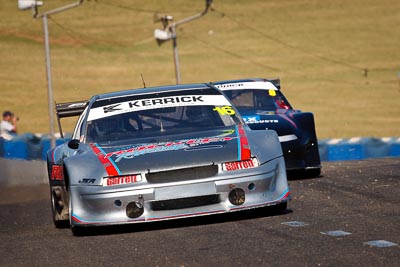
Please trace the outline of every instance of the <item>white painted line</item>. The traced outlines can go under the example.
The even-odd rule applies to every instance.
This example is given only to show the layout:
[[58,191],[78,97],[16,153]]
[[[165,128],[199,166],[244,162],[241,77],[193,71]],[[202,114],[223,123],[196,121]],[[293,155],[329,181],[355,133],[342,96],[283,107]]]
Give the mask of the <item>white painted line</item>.
[[375,241],[370,241],[362,243],[364,244],[375,247],[381,247],[379,248],[385,247],[389,247],[398,246],[398,244],[388,241],[384,240],[383,240],[373,240]]
[[337,237],[342,236],[351,235],[351,233],[340,230],[334,230],[336,231],[331,231],[321,232],[321,234]]
[[308,224],[303,222],[297,221],[292,221],[288,222],[285,222],[281,223],[281,224],[293,227],[300,227],[307,226]]

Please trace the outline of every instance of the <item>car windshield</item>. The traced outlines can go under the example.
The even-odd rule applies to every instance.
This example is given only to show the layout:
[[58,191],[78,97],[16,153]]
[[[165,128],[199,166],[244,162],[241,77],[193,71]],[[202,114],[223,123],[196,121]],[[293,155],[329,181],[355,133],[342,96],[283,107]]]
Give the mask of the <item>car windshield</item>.
[[[89,116],[86,129],[86,142],[92,143],[101,143],[115,141],[121,141],[136,138],[154,138],[178,134],[205,131],[236,125],[240,121],[236,116],[235,112],[228,100],[222,95],[190,96],[168,97],[168,99],[175,99],[177,103],[168,103],[168,105],[163,105],[167,98],[165,97],[131,101],[126,105],[127,109],[124,109],[124,102],[116,104],[97,107],[97,109],[101,108],[99,112],[94,109]],[[204,104],[194,103],[188,100],[197,100],[201,99]],[[215,105],[214,100],[221,103],[223,105]],[[214,97],[211,102],[210,97]]]
[[290,105],[283,95],[279,90],[272,90],[250,89],[243,90],[224,90],[224,92],[232,102],[238,110],[257,110],[274,111],[277,109],[291,109]]

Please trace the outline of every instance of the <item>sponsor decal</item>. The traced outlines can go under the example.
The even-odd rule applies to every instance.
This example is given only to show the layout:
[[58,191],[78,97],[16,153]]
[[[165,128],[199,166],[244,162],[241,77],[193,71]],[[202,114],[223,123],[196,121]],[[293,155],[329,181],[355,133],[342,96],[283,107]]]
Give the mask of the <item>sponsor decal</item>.
[[254,168],[259,166],[258,160],[255,158],[253,158],[249,160],[231,162],[227,162],[222,165],[224,171],[234,171],[238,170]]
[[122,109],[116,108],[121,104],[114,104],[114,105],[103,107],[103,109],[104,113],[113,112],[120,110]]
[[178,141],[167,142],[152,144],[144,144],[111,152],[104,155],[105,158],[115,157],[115,162],[119,162],[123,159],[131,159],[138,156],[151,153],[155,153],[167,151],[179,150],[196,147],[202,145],[210,144],[215,143],[229,141],[236,137],[222,136],[218,136],[216,137],[200,138],[194,139],[190,139]]
[[142,181],[142,178],[140,174],[136,175],[128,175],[124,176],[112,177],[104,178],[103,181],[103,185],[104,187],[118,185],[126,184],[130,184],[140,182]]
[[116,104],[105,106],[93,108],[90,110],[89,115],[87,120],[90,121],[115,115],[137,111],[161,108],[165,108],[183,106],[207,105],[216,106],[231,106],[228,100],[222,95],[183,95],[177,96],[154,98],[150,98],[123,102]]
[[254,82],[245,82],[231,83],[221,84],[215,85],[217,88],[223,91],[226,90],[233,90],[252,89],[272,90],[274,90],[274,91],[278,90],[271,82],[261,81],[258,81]]
[[248,124],[257,124],[268,123],[272,124],[279,123],[279,121],[275,119],[263,120],[261,120],[259,115],[254,115],[256,116],[243,116],[243,120]]
[[52,167],[51,180],[59,181],[63,181],[64,180],[63,177],[63,166],[57,165],[53,165]]
[[77,181],[81,184],[94,184],[96,180],[97,179],[89,178],[82,178],[84,179]]
[[204,102],[203,96],[199,95],[201,96],[184,96],[168,97],[149,99],[139,100],[128,102],[130,108],[134,108],[137,107],[137,108],[149,106],[165,105],[183,103],[200,103],[204,104],[205,100]]
[[243,116],[243,120],[248,124],[256,123],[260,120],[260,116],[258,115],[254,115],[256,116]]

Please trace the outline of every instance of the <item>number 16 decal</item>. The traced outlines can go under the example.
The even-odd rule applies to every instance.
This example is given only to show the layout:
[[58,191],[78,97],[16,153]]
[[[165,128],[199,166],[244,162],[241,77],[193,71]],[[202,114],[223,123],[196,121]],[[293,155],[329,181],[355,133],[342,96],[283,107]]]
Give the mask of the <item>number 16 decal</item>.
[[218,113],[221,115],[234,115],[235,113],[234,109],[230,106],[225,106],[221,107],[217,107],[212,110],[219,112]]

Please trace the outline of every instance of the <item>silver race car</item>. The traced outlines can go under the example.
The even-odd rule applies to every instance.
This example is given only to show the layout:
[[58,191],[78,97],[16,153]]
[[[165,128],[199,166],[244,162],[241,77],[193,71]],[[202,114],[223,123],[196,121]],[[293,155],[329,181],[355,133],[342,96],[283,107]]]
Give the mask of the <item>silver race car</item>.
[[71,141],[48,151],[47,157],[53,220],[56,227],[70,226],[74,234],[82,233],[83,227],[146,222],[230,212],[274,205],[280,210],[286,210],[287,202],[290,197],[282,151],[276,131],[253,131],[249,129],[231,103],[218,89],[208,84],[190,84],[139,89],[97,95],[86,101],[65,103],[56,105],[58,119],[71,116],[79,116]]

